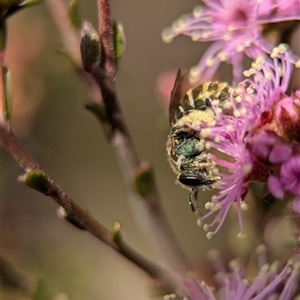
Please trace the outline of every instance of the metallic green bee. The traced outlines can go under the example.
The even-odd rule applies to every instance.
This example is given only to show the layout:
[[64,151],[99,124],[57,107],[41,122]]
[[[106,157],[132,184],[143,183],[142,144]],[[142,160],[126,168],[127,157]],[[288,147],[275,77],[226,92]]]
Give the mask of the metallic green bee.
[[213,126],[216,122],[215,113],[211,104],[212,103],[223,112],[230,114],[232,112],[230,98],[229,87],[226,83],[208,82],[194,88],[190,89],[184,94],[184,78],[179,69],[171,95],[169,107],[169,119],[171,127],[167,142],[167,149],[168,159],[171,167],[177,176],[177,179],[182,186],[190,190],[188,200],[193,213],[195,210],[192,198],[196,198],[197,189],[208,190],[212,189],[213,184],[222,179],[215,172],[214,164],[209,158],[205,145],[206,141],[201,135],[201,130],[195,130],[191,128],[205,124]]

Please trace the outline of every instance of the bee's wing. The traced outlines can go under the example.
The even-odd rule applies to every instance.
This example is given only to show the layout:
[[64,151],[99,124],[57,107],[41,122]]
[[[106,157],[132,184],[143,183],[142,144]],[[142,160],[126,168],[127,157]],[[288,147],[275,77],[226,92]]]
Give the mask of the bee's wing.
[[179,108],[182,99],[189,88],[190,84],[186,74],[182,75],[180,68],[177,73],[175,81],[174,86],[171,92],[171,97],[169,105],[169,120],[171,127],[177,121],[178,117],[178,115],[181,115]]

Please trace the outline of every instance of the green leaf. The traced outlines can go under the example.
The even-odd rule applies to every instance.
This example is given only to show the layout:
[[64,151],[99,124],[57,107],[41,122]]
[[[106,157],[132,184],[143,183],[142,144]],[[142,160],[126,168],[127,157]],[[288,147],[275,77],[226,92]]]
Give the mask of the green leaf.
[[32,296],[32,300],[49,300],[50,296],[49,288],[48,287],[44,281],[40,280],[39,281],[37,285],[36,289],[33,294]]
[[114,22],[113,27],[114,48],[114,49],[116,65],[118,67],[124,51],[125,49],[125,47],[126,39],[123,25],[119,22]]
[[6,44],[7,35],[6,26],[4,22],[3,22],[1,23],[0,24],[0,50],[1,52],[5,50]]
[[21,2],[17,5],[15,5],[9,8],[5,15],[6,18],[9,17],[15,13],[21,10],[22,9],[30,7],[42,3],[42,0],[26,0]]
[[154,180],[152,171],[150,167],[150,165],[146,164],[141,166],[135,177],[135,184],[137,192],[143,197],[147,197],[153,191],[154,187]]
[[[70,223],[77,228],[82,230],[86,230],[86,229],[74,216],[69,213],[62,207],[60,207],[60,209],[58,211],[58,216],[66,220]],[[89,211],[88,210],[83,208],[83,209],[87,214],[91,215]]]
[[78,30],[81,28],[82,21],[79,14],[79,7],[78,2],[77,0],[73,0],[70,5],[69,8],[68,12],[70,21],[73,26]]
[[10,122],[12,110],[12,105],[11,86],[11,80],[10,73],[6,67],[4,67],[3,70],[3,79],[4,95],[5,113],[5,119]]
[[24,8],[36,5],[42,3],[42,0],[26,0],[22,2],[17,6]]
[[36,190],[45,194],[46,194],[49,192],[50,184],[48,180],[45,175],[37,171],[33,171],[33,170],[26,174],[25,183],[28,186]]
[[14,5],[15,5],[15,2],[17,1],[13,0],[0,0],[0,7],[3,8],[9,8],[9,6]]
[[112,229],[111,234],[112,232],[112,237],[113,241],[117,244],[120,244],[122,240],[122,237],[121,232],[122,226],[120,222],[116,220],[114,221],[113,221],[112,225]]

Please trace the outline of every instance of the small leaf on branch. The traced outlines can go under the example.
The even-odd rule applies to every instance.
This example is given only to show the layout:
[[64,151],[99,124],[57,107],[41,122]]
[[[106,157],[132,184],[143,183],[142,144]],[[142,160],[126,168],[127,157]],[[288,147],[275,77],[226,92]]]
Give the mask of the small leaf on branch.
[[114,222],[113,220],[112,227],[112,232],[111,230],[113,240],[115,243],[119,245],[121,243],[122,239],[121,231],[122,227],[121,223],[119,221],[115,220]]
[[79,30],[81,27],[82,21],[79,14],[78,7],[78,2],[77,0],[73,0],[70,5],[69,8],[68,12],[70,21],[73,26],[74,26],[76,30]]
[[86,109],[87,109],[93,113],[96,116],[103,128],[103,130],[107,138],[110,139],[113,133],[113,130],[110,122],[109,121],[105,108],[93,102],[92,102],[85,104]]
[[91,23],[84,21],[81,33],[81,38],[80,47],[82,60],[84,68],[88,73],[91,73],[93,68],[94,67],[98,65],[100,61],[100,53],[101,51],[100,40],[99,36],[97,32],[93,27]]
[[123,54],[125,47],[126,39],[123,25],[119,22],[114,22],[113,25],[113,32],[114,44],[115,62],[117,67],[119,67],[119,64]]
[[49,287],[48,286],[43,280],[39,280],[39,281],[35,290],[33,294],[31,299],[34,300],[44,300],[49,299],[50,295]]
[[18,6],[22,8],[28,7],[42,3],[42,0],[23,0],[25,1],[20,1],[20,4]]
[[50,184],[46,176],[43,174],[37,171],[32,170],[27,173],[24,181],[26,185],[34,189],[47,195],[49,193],[50,185]]
[[143,163],[140,167],[135,176],[135,186],[137,191],[142,197],[146,197],[153,191],[154,185],[154,180],[152,170],[149,164]]
[[6,42],[7,34],[6,30],[6,26],[4,22],[3,21],[0,25],[0,50],[1,52],[5,50]]
[[[69,213],[62,207],[60,207],[57,213],[58,217],[66,220],[77,228],[82,230],[86,230],[86,229],[74,216]],[[90,214],[85,208],[84,211],[85,211]]]
[[41,0],[27,0],[23,1],[12,1],[15,3],[10,6],[5,15],[5,17],[9,17],[13,14],[21,10],[22,9],[30,7],[41,3],[43,1]]
[[4,95],[4,99],[5,117],[6,121],[8,121],[9,122],[11,118],[12,108],[11,86],[11,80],[10,73],[6,67],[4,67],[3,70],[3,81]]

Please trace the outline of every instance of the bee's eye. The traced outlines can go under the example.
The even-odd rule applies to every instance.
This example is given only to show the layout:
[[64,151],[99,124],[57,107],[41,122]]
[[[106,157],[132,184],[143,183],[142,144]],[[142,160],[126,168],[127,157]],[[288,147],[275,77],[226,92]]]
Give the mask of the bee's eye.
[[202,186],[205,182],[204,178],[202,176],[195,174],[196,175],[190,174],[181,174],[178,179],[183,184],[189,186],[194,186],[194,187],[198,186]]

